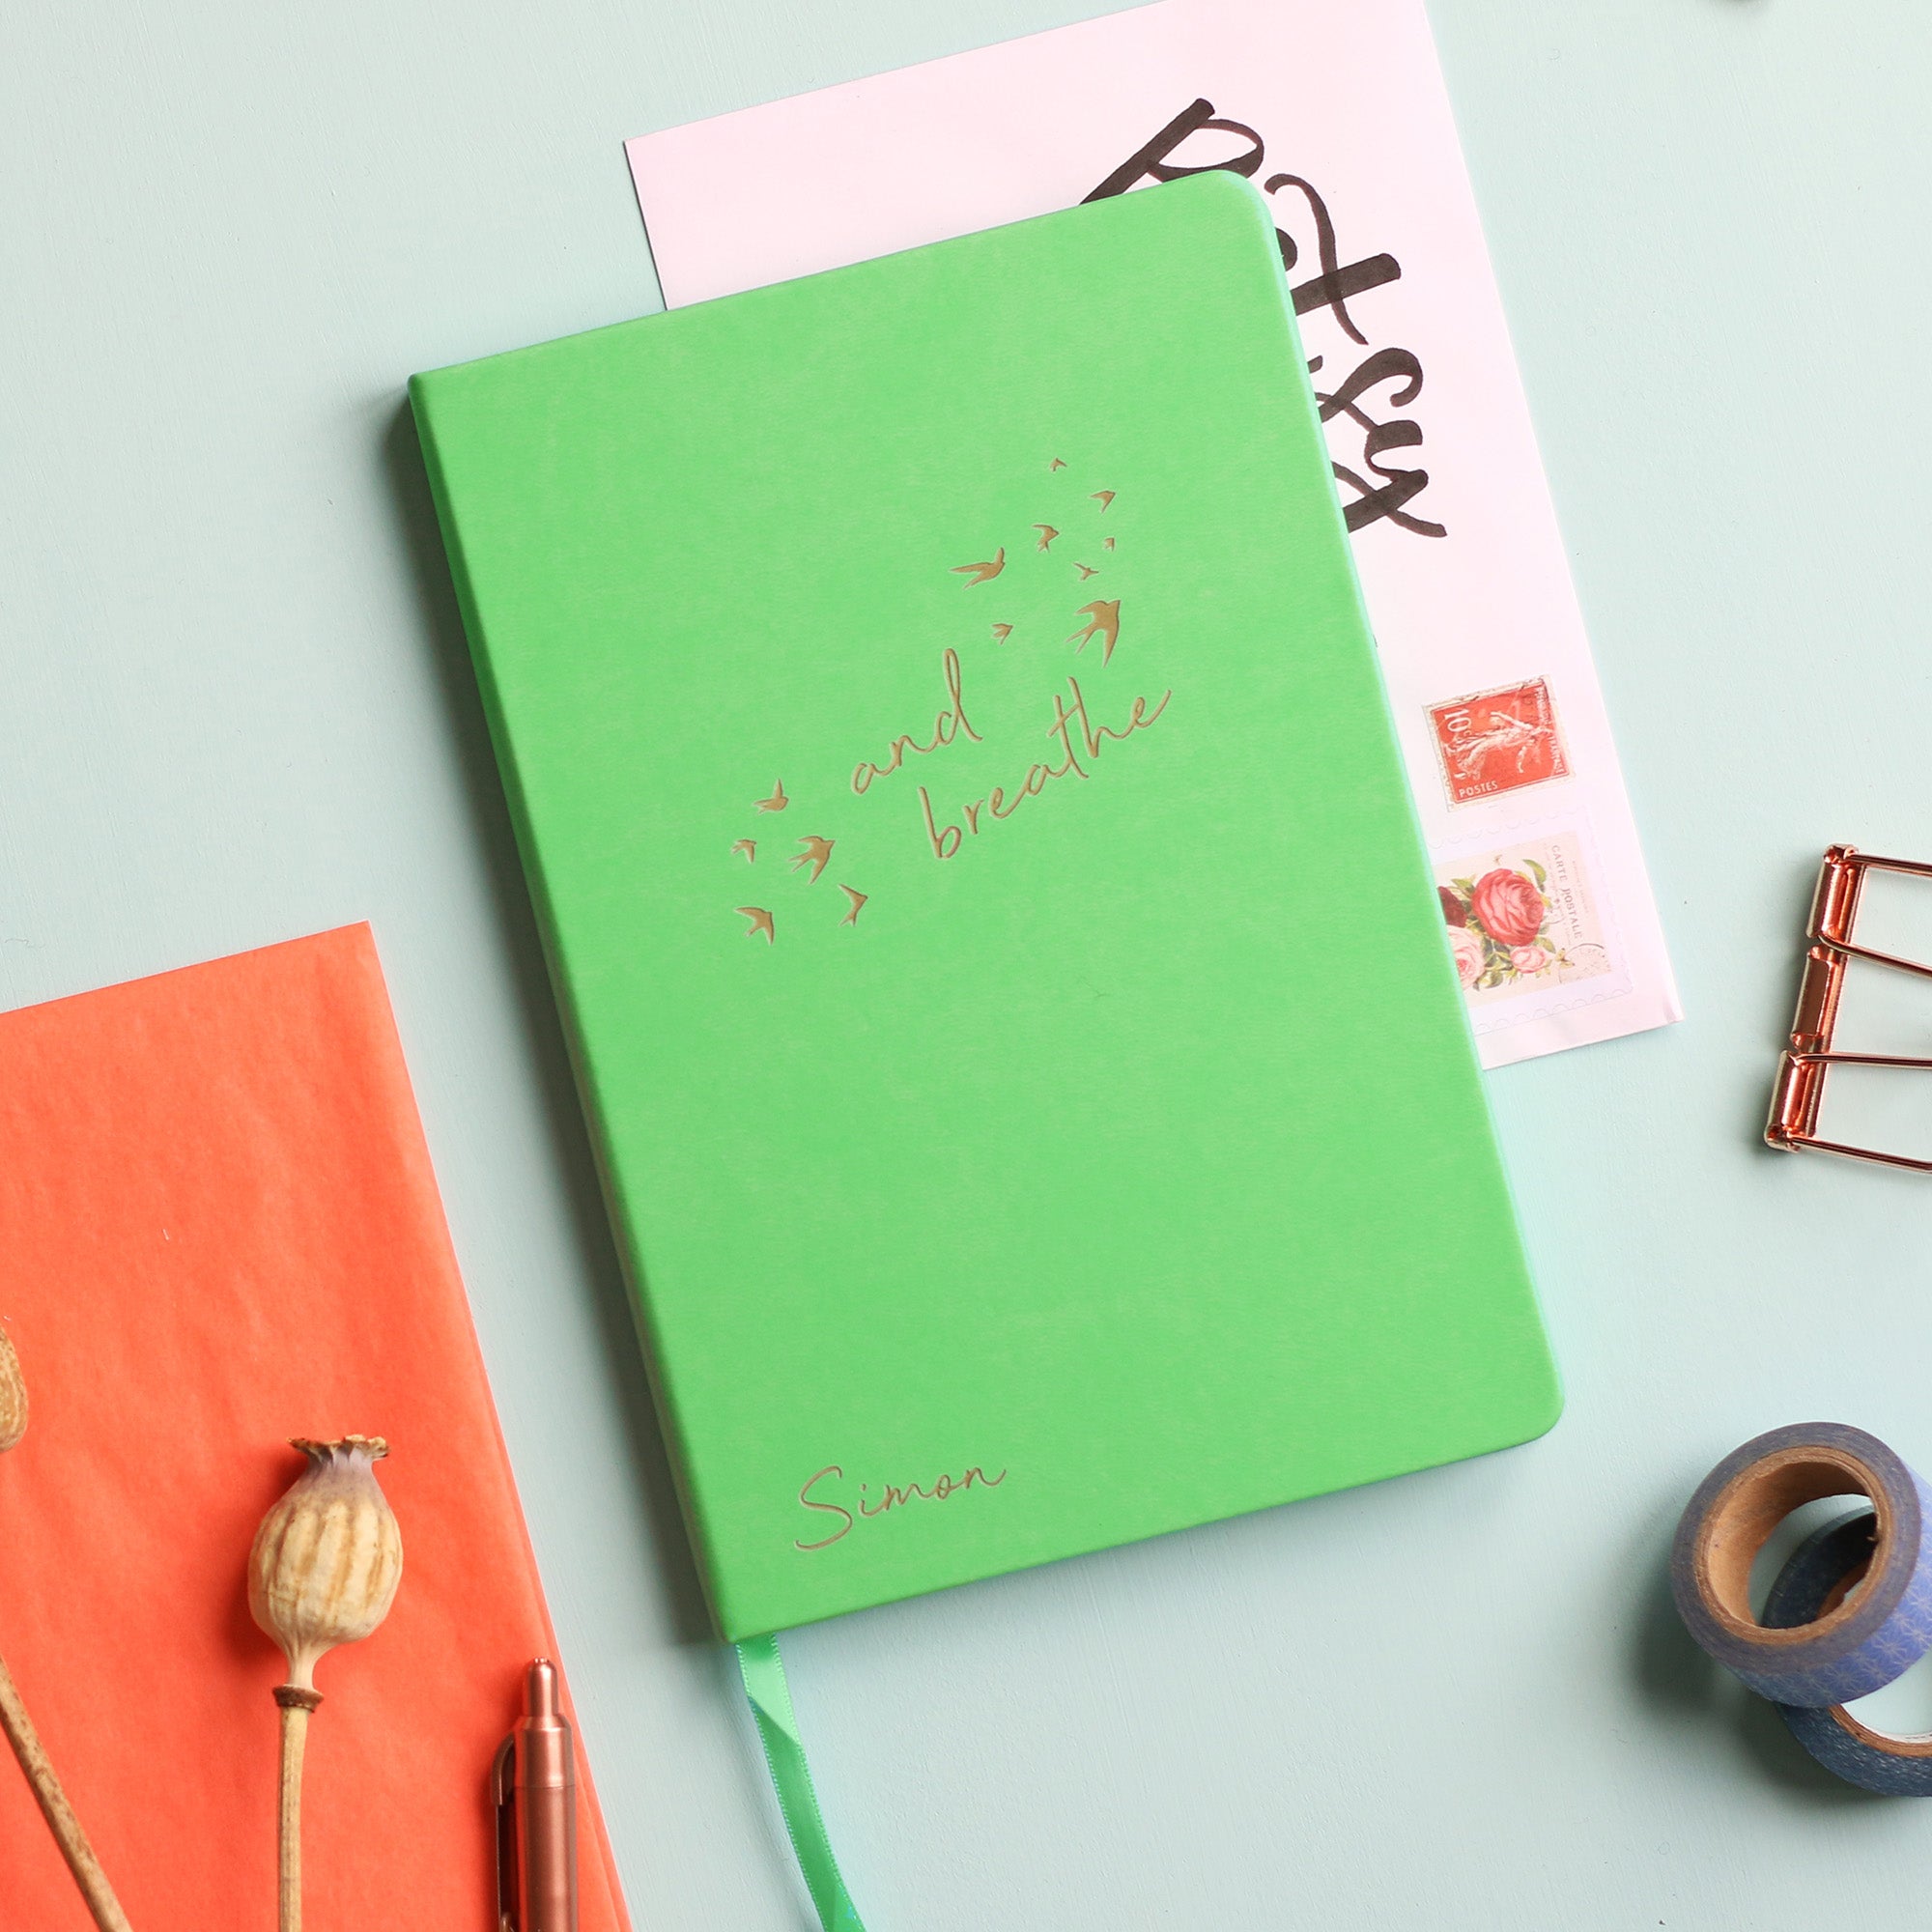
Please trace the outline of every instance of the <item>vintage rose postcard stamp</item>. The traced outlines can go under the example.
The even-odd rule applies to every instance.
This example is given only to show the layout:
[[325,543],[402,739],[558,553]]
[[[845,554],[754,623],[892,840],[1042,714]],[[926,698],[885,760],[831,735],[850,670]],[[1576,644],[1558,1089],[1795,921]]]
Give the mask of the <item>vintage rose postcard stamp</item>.
[[1570,768],[1546,680],[1538,678],[1429,707],[1431,728],[1445,789],[1452,805],[1469,804],[1569,776]]
[[1558,832],[1526,838],[1470,856],[1436,863],[1437,891],[1459,977],[1473,1009],[1524,994],[1545,994],[1612,974],[1614,967],[1609,942],[1592,888],[1581,838],[1575,833]]

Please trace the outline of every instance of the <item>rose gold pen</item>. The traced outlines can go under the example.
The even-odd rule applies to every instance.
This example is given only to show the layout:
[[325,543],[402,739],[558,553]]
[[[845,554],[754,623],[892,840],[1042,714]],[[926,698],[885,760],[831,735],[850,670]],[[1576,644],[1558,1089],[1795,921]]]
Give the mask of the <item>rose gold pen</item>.
[[558,1673],[550,1660],[538,1658],[526,1672],[525,1715],[499,1748],[492,1772],[492,1793],[497,1815],[498,1932],[577,1932],[576,1783],[572,1728],[560,1712]]

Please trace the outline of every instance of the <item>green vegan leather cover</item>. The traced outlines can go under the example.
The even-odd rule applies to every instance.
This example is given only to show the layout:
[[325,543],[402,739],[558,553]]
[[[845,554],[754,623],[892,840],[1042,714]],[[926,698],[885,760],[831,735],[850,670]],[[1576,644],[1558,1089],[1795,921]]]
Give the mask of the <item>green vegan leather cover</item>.
[[1501,1447],[1545,1431],[1559,1403],[1384,702],[1268,219],[1247,185],[1221,173],[417,378],[412,393],[501,763],[564,1008],[692,1530],[721,1632],[732,1639]]

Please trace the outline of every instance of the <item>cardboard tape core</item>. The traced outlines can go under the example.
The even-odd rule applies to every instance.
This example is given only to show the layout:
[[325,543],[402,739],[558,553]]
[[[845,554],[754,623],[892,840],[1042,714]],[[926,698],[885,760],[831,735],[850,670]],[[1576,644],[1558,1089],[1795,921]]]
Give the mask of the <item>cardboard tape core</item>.
[[[1932,1797],[1932,1735],[1882,1731],[1841,1703],[1827,1707],[1778,1706],[1781,1718],[1794,1736],[1820,1764],[1848,1782],[1888,1796]],[[1866,1576],[1871,1554],[1872,1516],[1857,1510],[1808,1535],[1787,1558],[1765,1602],[1763,1616],[1775,1626],[1814,1624],[1851,1595]]]
[[1807,1444],[1775,1452],[1741,1472],[1723,1489],[1700,1528],[1693,1558],[1698,1588],[1713,1617],[1734,1634],[1776,1645],[1811,1641],[1854,1614],[1849,1595],[1816,1620],[1788,1630],[1763,1627],[1752,1614],[1749,1598],[1752,1566],[1767,1541],[1786,1517],[1806,1504],[1845,1493],[1868,1498],[1876,1515],[1872,1567],[1876,1567],[1893,1529],[1892,1510],[1877,1472],[1854,1454],[1825,1445]]
[[[1735,1449],[1705,1476],[1679,1520],[1670,1561],[1671,1594],[1693,1640],[1749,1688],[1778,1704],[1814,1710],[1851,1702],[1888,1685],[1932,1648],[1932,1490],[1879,1438],[1847,1425],[1818,1421],[1771,1430]],[[1787,1561],[1766,1598],[1761,1618],[1752,1614],[1750,1573],[1776,1528],[1804,1505],[1853,1493],[1862,1501],[1833,1532],[1856,1523],[1820,1562],[1830,1575],[1806,1565],[1804,1591],[1783,1581],[1794,1566]],[[1830,1590],[1853,1566],[1854,1558],[1866,1574],[1859,1588],[1834,1601]],[[1819,1545],[1815,1534],[1799,1544],[1802,1550]]]

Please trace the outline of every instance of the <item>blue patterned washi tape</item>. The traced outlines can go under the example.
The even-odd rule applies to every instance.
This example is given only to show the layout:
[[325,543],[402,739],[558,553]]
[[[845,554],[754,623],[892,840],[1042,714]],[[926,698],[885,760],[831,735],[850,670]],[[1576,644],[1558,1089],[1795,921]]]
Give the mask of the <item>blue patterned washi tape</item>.
[[[1741,1446],[1718,1464],[1697,1488],[1679,1524],[1671,1556],[1671,1584],[1679,1612],[1698,1644],[1756,1692],[1779,1704],[1819,1708],[1848,1702],[1889,1685],[1932,1646],[1932,1494],[1892,1450],[1863,1430],[1819,1422],[1774,1430]],[[1797,1628],[1771,1628],[1753,1618],[1749,1601],[1751,1563],[1782,1519],[1807,1502],[1847,1492],[1868,1496],[1876,1519],[1876,1538],[1864,1582],[1846,1601]]]
[[[1879,1794],[1914,1797],[1932,1797],[1932,1736],[1898,1736],[1873,1730],[1840,1706],[1818,1708],[1780,1704],[1779,1711],[1788,1728],[1812,1757],[1842,1779]],[[1857,1586],[1873,1550],[1876,1520],[1870,1510],[1858,1509],[1810,1535],[1786,1561],[1767,1599],[1762,1619],[1767,1626],[1788,1629],[1813,1622]]]

